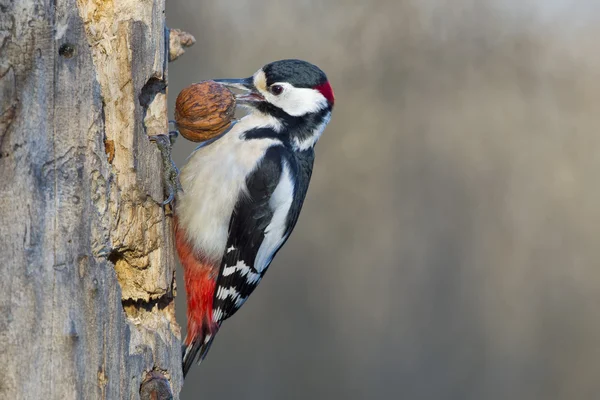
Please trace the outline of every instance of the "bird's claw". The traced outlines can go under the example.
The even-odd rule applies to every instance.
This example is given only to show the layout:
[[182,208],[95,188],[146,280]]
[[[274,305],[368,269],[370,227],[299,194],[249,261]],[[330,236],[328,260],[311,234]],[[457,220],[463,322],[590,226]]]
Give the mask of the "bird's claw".
[[156,144],[161,153],[161,157],[163,162],[163,182],[165,191],[167,194],[167,199],[160,204],[163,206],[172,203],[178,191],[182,190],[182,189],[179,179],[179,171],[176,165],[171,158],[171,149],[179,133],[175,130],[168,133],[169,134],[153,135],[149,139]]

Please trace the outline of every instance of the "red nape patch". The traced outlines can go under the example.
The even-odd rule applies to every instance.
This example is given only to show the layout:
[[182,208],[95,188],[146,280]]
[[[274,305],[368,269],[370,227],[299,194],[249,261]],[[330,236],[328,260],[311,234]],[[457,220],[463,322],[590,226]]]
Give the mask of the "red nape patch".
[[217,275],[215,271],[217,267],[211,262],[205,259],[194,251],[192,247],[186,239],[183,231],[178,228],[176,218],[175,221],[175,237],[176,247],[179,258],[184,270],[184,277],[187,296],[187,304],[188,326],[185,344],[189,345],[194,341],[198,339],[203,341],[205,335],[215,333],[218,328],[214,322],[212,312],[214,295],[216,283],[215,276]]
[[315,87],[314,89],[318,90],[328,101],[331,105],[333,105],[335,101],[334,91],[333,90],[329,82],[327,80],[326,82],[322,84]]

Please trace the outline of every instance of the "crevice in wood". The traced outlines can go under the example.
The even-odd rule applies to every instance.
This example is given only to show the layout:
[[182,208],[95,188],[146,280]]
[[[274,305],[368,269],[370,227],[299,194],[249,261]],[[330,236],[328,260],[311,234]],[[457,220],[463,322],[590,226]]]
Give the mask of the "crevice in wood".
[[138,300],[130,299],[122,299],[122,304],[125,311],[127,315],[132,315],[137,313],[141,311],[152,312],[156,306],[157,310],[163,311],[172,304],[173,298],[170,294],[166,294],[162,296],[154,299],[151,299],[147,301],[139,299]]
[[161,78],[153,76],[143,86],[138,97],[139,102],[142,108],[142,117],[144,122],[143,127],[146,134],[151,135],[166,133],[162,112],[166,107],[166,90],[167,86],[165,80]]
[[146,83],[143,87],[140,93],[139,97],[139,101],[142,107],[146,110],[150,104],[154,99],[158,93],[165,93],[167,87],[166,83],[163,79],[155,77],[151,77]]
[[[165,292],[153,293],[147,292],[144,288],[137,285],[133,277],[139,274],[139,270],[133,266],[129,264],[124,253],[120,251],[113,249],[108,256],[108,260],[113,264],[116,271],[118,283],[121,287],[122,297],[121,302],[123,310],[130,320],[137,324],[151,325],[159,318],[165,317],[170,321],[175,321],[174,309],[175,307],[173,290],[169,290]],[[131,296],[134,292],[130,287],[135,286],[135,292],[139,295],[134,298]],[[173,277],[171,284],[174,284],[174,275]],[[144,296],[140,296],[143,292]]]
[[143,300],[121,299],[123,310],[129,319],[137,325],[143,325],[150,327],[154,325],[160,319],[165,317],[169,320],[174,320],[174,299],[171,292],[158,298],[147,301]]
[[107,158],[108,162],[112,164],[113,159],[114,161],[115,151],[115,145],[113,140],[104,139],[104,143],[105,147],[105,151],[107,155]]
[[140,400],[169,400],[173,399],[173,396],[170,385],[170,381],[167,372],[155,369],[154,370],[146,374],[140,386]]

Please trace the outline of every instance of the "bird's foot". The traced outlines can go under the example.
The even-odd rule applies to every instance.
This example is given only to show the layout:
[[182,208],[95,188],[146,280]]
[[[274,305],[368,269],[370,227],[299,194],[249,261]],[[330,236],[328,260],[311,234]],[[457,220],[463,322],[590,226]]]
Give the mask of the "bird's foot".
[[169,134],[153,135],[149,139],[156,144],[161,153],[161,157],[163,162],[163,181],[165,192],[167,198],[161,203],[163,206],[172,203],[178,191],[182,190],[181,184],[179,180],[179,171],[176,165],[173,161],[171,155],[172,146],[178,136],[178,132],[175,130],[168,133]]

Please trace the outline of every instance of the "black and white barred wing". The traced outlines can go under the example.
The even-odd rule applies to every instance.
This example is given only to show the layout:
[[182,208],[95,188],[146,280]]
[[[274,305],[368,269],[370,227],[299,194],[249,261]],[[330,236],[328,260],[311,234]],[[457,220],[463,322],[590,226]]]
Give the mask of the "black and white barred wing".
[[285,150],[281,147],[273,147],[268,150],[256,169],[247,180],[247,191],[237,202],[230,223],[228,241],[217,280],[213,308],[213,318],[215,322],[221,322],[234,314],[242,305],[257,286],[275,255],[287,239],[298,217],[298,212],[293,211],[292,207],[296,202],[294,197],[295,191],[292,166],[283,155]]

